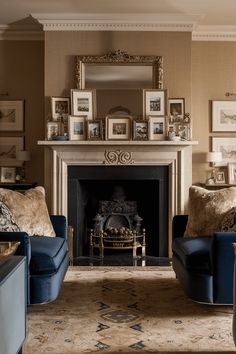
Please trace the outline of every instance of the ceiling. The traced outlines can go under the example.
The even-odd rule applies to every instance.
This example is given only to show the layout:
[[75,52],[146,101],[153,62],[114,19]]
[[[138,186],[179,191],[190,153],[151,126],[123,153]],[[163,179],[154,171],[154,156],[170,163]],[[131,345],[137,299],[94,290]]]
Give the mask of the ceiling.
[[92,18],[92,15],[119,15],[122,21],[122,15],[128,17],[129,14],[136,15],[150,14],[152,16],[159,15],[172,16],[176,15],[178,16],[182,15],[187,16],[197,15],[197,25],[212,26],[236,26],[236,0],[0,0],[0,25],[9,25],[23,20],[29,18],[29,14],[35,14],[60,15],[62,19],[64,15],[72,14],[80,16],[87,14]]

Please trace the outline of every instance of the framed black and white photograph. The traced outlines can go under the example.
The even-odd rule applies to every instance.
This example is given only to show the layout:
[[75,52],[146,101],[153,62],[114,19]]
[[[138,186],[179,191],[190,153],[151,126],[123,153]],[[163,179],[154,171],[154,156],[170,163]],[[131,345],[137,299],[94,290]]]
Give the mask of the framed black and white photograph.
[[148,122],[147,120],[133,119],[133,140],[148,140]]
[[147,89],[143,90],[143,99],[144,105],[143,103],[144,111],[144,117],[153,116],[165,116],[167,113],[167,90],[159,89]]
[[131,117],[129,116],[116,116],[118,117],[111,116],[107,116],[106,119],[106,129],[107,139],[110,140],[130,140],[131,138]]
[[223,153],[222,154],[222,161],[215,164],[217,166],[227,166],[229,162],[230,163],[236,163],[236,137],[213,137],[212,140],[212,151],[219,152]]
[[69,140],[86,140],[86,121],[85,116],[69,116],[68,121]]
[[22,137],[0,137],[0,166],[22,166],[22,161],[17,160],[16,157],[16,153],[21,150],[24,150],[24,138]]
[[178,135],[179,136],[181,140],[190,140],[190,125],[187,123],[178,123],[173,125],[177,126],[176,127],[175,132],[176,130],[176,135]]
[[214,132],[233,131],[231,132],[236,131],[236,101],[227,101],[221,100],[223,101],[212,101],[212,131]]
[[90,120],[94,118],[95,114],[95,101],[96,103],[95,94],[95,90],[86,90],[72,89],[71,92],[71,112],[72,116],[77,116],[86,115],[87,119]]
[[70,113],[70,98],[68,97],[51,97],[51,105],[52,115],[52,119],[56,121],[59,120],[63,120],[61,119],[67,120]]
[[236,186],[236,163],[228,163],[228,184],[235,184]]
[[218,184],[225,184],[225,182],[226,184],[225,177],[224,171],[217,171],[215,174],[215,183]]
[[87,139],[90,140],[102,140],[103,133],[102,130],[102,120],[88,120],[87,123]]
[[24,101],[22,100],[4,100],[0,101],[0,130],[3,131],[23,131],[24,129]]
[[47,140],[55,140],[56,137],[60,135],[60,126],[61,128],[60,122],[47,122]]
[[1,167],[0,172],[0,182],[3,183],[15,183],[16,179],[16,167]]
[[170,117],[172,122],[175,122],[179,121],[179,122],[183,121],[185,113],[185,99],[183,98],[169,98],[168,102],[169,104],[169,111]]
[[149,139],[152,140],[165,140],[166,136],[166,122],[165,117],[155,117],[149,116]]

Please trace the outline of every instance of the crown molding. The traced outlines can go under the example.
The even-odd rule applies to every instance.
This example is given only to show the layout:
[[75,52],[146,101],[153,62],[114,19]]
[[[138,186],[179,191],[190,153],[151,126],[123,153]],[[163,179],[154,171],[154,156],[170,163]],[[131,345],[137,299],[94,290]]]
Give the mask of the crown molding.
[[202,15],[184,15],[162,14],[86,14],[31,14],[31,16],[38,20],[39,23],[43,25],[43,30],[46,31],[169,31],[188,32],[192,32],[194,29],[201,16]]
[[44,33],[42,30],[35,26],[9,25],[0,25],[0,40],[43,40],[44,38]]
[[196,30],[192,32],[192,40],[195,41],[236,41],[236,26],[215,26],[207,25],[209,26],[203,25],[199,25]]

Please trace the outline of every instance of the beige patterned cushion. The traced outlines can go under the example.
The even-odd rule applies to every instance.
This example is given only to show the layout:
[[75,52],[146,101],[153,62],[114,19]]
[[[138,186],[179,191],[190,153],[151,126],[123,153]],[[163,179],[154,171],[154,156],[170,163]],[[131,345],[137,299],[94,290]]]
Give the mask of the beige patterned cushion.
[[189,216],[187,225],[185,233],[185,237],[210,236],[215,232],[221,230],[222,221],[229,210],[236,206],[236,187],[232,187],[213,191],[210,191],[200,187],[196,186],[191,186],[189,192]]
[[235,232],[236,230],[236,207],[234,207],[228,211],[225,215],[222,221],[221,226],[221,230],[219,231],[230,232]]
[[27,232],[30,236],[34,235],[45,236],[55,236],[55,232],[51,223],[46,204],[45,199],[45,192],[43,187],[38,187],[31,189],[27,190],[23,193],[11,190],[0,188],[0,202],[3,202],[9,209],[12,214],[14,219],[16,223],[19,227],[21,231]]

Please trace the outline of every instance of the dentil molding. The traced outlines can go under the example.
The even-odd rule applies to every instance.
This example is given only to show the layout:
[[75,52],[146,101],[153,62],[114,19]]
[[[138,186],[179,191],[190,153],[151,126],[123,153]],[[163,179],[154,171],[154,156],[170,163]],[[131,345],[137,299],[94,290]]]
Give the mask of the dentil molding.
[[196,15],[152,14],[118,14],[30,14],[43,25],[44,31],[169,31],[188,32],[192,32],[201,15]]

